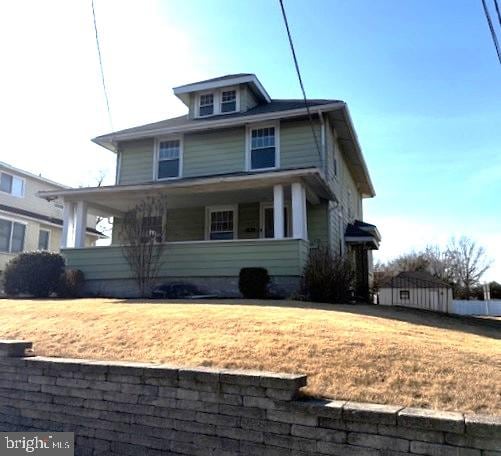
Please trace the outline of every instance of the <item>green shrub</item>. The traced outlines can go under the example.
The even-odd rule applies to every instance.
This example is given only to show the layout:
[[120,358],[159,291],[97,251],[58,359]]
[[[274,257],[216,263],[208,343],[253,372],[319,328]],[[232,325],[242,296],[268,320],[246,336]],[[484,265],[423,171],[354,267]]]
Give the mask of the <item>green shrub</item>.
[[20,254],[8,262],[4,274],[4,290],[7,295],[29,294],[35,297],[48,297],[51,293],[56,291],[59,283],[60,277],[64,270],[65,263],[63,257],[59,254],[48,252],[31,252]]
[[270,279],[268,272],[265,268],[255,267],[251,268],[241,268],[239,276],[239,290],[244,297],[248,299],[263,299],[267,297],[268,287]]
[[346,303],[351,300],[354,277],[354,271],[351,263],[347,258],[334,255],[328,247],[324,246],[320,246],[310,250],[309,256],[303,272],[301,283],[301,294],[305,299],[316,302],[331,303]]
[[85,279],[84,274],[81,270],[77,269],[67,269],[61,274],[57,291],[58,297],[71,298],[75,298],[81,296],[81,292],[84,284]]

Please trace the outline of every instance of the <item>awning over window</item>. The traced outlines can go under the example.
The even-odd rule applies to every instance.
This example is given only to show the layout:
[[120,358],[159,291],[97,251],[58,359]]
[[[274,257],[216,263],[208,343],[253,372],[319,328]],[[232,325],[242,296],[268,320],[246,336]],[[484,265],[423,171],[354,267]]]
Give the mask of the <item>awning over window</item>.
[[376,226],[368,223],[356,220],[352,223],[348,224],[345,233],[345,243],[353,245],[366,245],[370,249],[378,249],[381,241],[381,237],[379,232]]

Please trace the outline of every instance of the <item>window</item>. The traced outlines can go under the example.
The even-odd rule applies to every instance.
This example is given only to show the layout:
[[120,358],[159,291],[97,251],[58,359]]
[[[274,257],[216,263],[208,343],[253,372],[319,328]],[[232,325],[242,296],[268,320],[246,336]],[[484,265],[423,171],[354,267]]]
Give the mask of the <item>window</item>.
[[148,238],[153,238],[157,242],[163,242],[163,216],[151,216],[149,217],[144,217],[143,219],[144,233],[147,233]]
[[232,207],[218,207],[214,208],[208,208],[208,239],[213,240],[230,240],[236,238],[236,210]]
[[22,252],[24,248],[25,230],[26,228],[24,224],[3,219],[0,219],[0,251],[13,253]]
[[2,172],[0,175],[0,191],[10,194],[17,197],[24,197],[24,190],[25,182],[22,178]]
[[222,91],[221,106],[221,113],[237,111],[236,110],[236,90],[233,90],[229,91]]
[[158,142],[158,164],[157,179],[163,179],[176,178],[180,176],[180,148],[181,150],[180,140],[166,140]]
[[214,112],[214,96],[215,95],[211,94],[200,95],[199,114],[201,116],[205,116],[212,115]]
[[408,290],[400,290],[400,299],[403,300],[409,300],[410,298],[410,291]]
[[261,128],[251,129],[250,138],[250,170],[261,169],[266,169],[278,167],[277,160],[276,129],[275,127],[267,127]]
[[38,250],[48,250],[49,248],[49,243],[50,231],[45,229],[40,229],[39,233],[38,246]]

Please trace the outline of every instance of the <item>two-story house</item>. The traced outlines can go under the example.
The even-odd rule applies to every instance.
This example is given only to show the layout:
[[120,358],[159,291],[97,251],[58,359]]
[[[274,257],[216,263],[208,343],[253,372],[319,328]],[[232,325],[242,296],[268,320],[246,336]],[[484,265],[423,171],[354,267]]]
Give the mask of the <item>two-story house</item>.
[[158,283],[188,281],[211,293],[230,295],[238,293],[238,275],[242,267],[265,267],[272,277],[275,287],[286,293],[296,290],[309,250],[320,243],[329,245],[335,253],[352,255],[356,263],[358,294],[367,295],[371,249],[377,249],[380,239],[376,226],[363,223],[362,199],[375,194],[346,104],[338,100],[308,100],[309,114],[304,100],[272,99],[254,74],[234,74],[173,88],[174,94],[189,108],[186,115],[97,137],[93,141],[117,154],[116,185],[97,188],[68,189],[42,193],[45,198],[57,198],[65,203],[65,227],[76,227],[77,236],[67,237],[66,247],[63,251],[69,265],[84,270],[88,290],[118,296],[131,296],[137,292],[116,232],[109,247],[84,248],[81,225],[88,213],[118,217],[147,195],[164,195],[169,203],[167,213],[158,215],[166,218],[166,232],[158,235],[167,245]]
[[[59,191],[69,188],[42,177],[14,167],[4,162],[0,162],[0,276],[9,260],[20,253],[27,251],[44,250],[58,252],[61,246],[63,223],[62,217],[63,209],[62,203],[55,201],[49,202],[36,195],[41,191]],[[89,215],[89,219],[86,227],[84,241],[87,246],[94,245],[100,234],[95,228],[96,222],[95,217]]]

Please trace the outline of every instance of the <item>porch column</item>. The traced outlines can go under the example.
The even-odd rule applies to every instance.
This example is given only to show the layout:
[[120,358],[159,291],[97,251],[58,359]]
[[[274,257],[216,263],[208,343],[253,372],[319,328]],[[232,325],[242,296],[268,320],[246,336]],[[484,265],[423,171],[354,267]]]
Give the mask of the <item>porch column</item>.
[[79,201],[76,205],[76,211],[75,234],[75,248],[81,248],[85,247],[85,239],[87,223],[87,203],[83,201]]
[[74,247],[74,243],[75,217],[75,202],[64,201],[63,210],[63,223],[61,241],[61,248]]
[[284,238],[284,198],[283,185],[276,185],[273,187],[274,203],[274,212],[273,210],[274,218],[274,239],[280,239]]
[[292,219],[293,237],[307,240],[307,231],[306,208],[306,195],[304,185],[300,182],[291,184],[292,208]]

